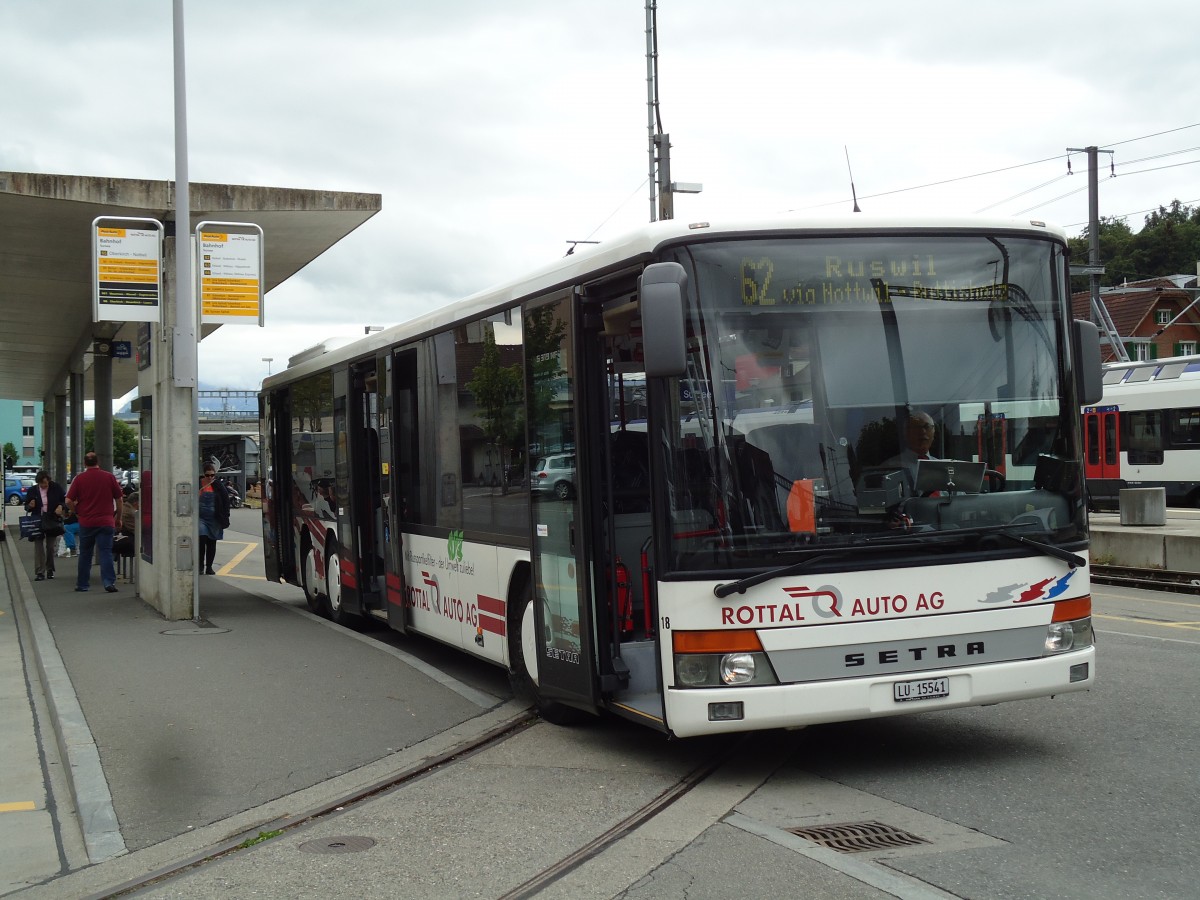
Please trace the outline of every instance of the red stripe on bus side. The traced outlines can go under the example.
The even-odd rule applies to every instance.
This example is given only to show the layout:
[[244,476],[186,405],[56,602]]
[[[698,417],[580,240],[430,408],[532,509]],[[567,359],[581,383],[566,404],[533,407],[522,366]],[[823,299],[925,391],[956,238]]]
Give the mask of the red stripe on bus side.
[[505,620],[494,618],[481,612],[478,618],[479,627],[483,630],[496,634],[504,637],[506,633]]
[[503,600],[480,594],[477,594],[477,600],[479,611],[492,614],[503,618],[506,613],[506,604]]

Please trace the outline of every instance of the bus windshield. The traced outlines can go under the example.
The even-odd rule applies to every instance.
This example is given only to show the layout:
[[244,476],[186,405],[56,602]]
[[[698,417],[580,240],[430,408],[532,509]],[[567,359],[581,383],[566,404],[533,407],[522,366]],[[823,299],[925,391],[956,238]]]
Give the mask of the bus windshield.
[[[1058,244],[1025,236],[958,234],[950,236],[819,237],[715,242],[675,248],[669,258],[682,264],[689,273],[689,350],[687,372],[669,393],[670,408],[660,419],[669,451],[667,469],[673,571],[788,564],[792,553],[895,546],[912,558],[914,545],[938,554],[1016,547],[1006,532],[1046,544],[1070,543],[1085,537],[1073,392],[1069,385],[1063,250]],[[930,556],[917,552],[913,564],[928,565]]]

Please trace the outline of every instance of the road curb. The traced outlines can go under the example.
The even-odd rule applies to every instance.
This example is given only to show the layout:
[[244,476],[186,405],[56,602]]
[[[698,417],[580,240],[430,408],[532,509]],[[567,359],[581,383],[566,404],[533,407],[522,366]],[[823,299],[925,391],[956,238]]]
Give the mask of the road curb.
[[3,544],[14,583],[13,603],[28,626],[37,669],[49,708],[56,743],[64,765],[64,771],[73,799],[90,863],[101,862],[127,853],[98,751],[55,641],[13,542],[6,540]]

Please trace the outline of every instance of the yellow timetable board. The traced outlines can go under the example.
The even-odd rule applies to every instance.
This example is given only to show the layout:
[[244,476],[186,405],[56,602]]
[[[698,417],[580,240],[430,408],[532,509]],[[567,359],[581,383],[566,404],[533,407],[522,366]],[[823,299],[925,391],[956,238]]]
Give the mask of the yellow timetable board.
[[101,224],[99,219],[93,225],[93,293],[95,321],[159,321],[162,298],[162,271],[161,228],[131,227],[127,225]]
[[261,235],[201,229],[198,233],[198,269],[201,321],[208,323],[260,323],[262,311],[262,272]]

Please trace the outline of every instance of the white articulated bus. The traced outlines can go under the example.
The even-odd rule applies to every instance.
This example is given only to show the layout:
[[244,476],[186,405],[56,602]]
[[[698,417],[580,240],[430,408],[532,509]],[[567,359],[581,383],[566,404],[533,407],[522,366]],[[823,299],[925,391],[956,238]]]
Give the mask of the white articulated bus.
[[[1094,326],[1070,320],[1066,239],[1062,231],[1031,221],[879,219],[858,215],[845,219],[653,224],[420,318],[302,360],[264,381],[261,401],[266,577],[300,585],[313,609],[340,620],[363,615],[448,644],[505,668],[551,722],[609,710],[676,736],[782,727],[994,703],[1087,689],[1095,678],[1079,409],[1100,397],[1099,347]],[[921,433],[928,459],[906,460],[907,420]]]
[[1091,504],[1096,507],[1117,505],[1120,488],[1163,487],[1168,505],[1200,507],[1200,355],[1148,361],[1109,364],[1104,367],[1104,393],[1099,404],[1083,408],[1085,431],[1085,468]]

